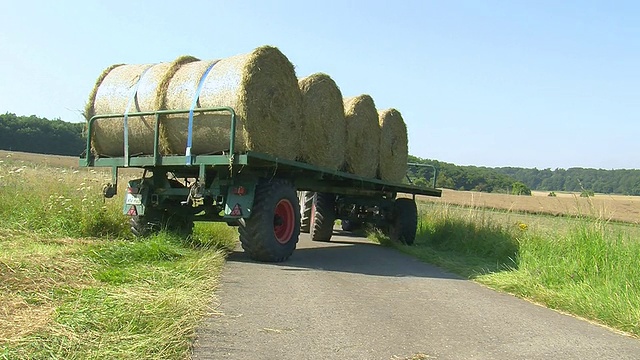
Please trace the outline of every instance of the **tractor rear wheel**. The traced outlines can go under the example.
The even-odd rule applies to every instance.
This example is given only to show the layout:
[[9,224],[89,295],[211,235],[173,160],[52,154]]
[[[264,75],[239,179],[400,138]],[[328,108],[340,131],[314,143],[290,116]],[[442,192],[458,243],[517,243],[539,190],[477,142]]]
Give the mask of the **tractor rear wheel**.
[[299,238],[300,226],[300,213],[297,195],[294,186],[288,181],[283,179],[261,180],[256,187],[252,212],[249,218],[238,220],[241,245],[250,258],[254,260],[268,262],[280,262],[286,260],[294,251]]

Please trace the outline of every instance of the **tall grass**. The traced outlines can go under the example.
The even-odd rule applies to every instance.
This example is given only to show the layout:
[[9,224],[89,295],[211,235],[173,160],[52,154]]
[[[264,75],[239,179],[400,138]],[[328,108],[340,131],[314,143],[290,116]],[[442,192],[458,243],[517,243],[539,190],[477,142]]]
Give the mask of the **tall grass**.
[[91,171],[44,167],[26,163],[12,163],[0,160],[0,315],[0,359],[141,359],[188,359],[196,327],[206,314],[213,312],[213,294],[226,252],[236,245],[237,230],[224,224],[196,224],[193,235],[186,239],[166,232],[134,241],[127,230],[127,219],[121,214],[121,201],[114,199],[103,202],[99,186],[110,179],[107,174]]
[[554,218],[556,231],[551,230],[548,223],[541,229],[521,220],[532,216],[496,214],[486,209],[462,209],[449,206],[428,205],[421,207],[421,217],[415,246],[398,246],[401,250],[500,290],[506,291],[542,304],[602,323],[640,337],[640,241],[634,239],[624,226],[615,226],[604,221],[585,218],[568,219]]
[[606,223],[598,221],[585,222],[574,227],[566,234],[551,238],[541,236],[535,233],[526,234],[520,241],[517,263],[517,271],[493,274],[480,277],[479,281],[503,290],[515,293],[550,307],[570,312],[583,317],[595,320],[621,330],[640,336],[640,250],[640,242],[623,233],[611,232]]
[[79,170],[40,166],[28,163],[3,161],[0,165],[0,227],[17,229],[58,236],[102,236],[121,237],[127,234],[126,221],[121,215],[118,201],[104,202],[99,186],[111,180],[103,173],[85,169]]

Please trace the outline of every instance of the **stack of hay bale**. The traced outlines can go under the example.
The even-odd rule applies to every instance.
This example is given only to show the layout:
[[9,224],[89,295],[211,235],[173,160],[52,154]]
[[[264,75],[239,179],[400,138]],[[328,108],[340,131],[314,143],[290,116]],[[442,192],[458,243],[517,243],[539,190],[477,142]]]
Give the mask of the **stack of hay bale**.
[[[100,75],[90,96],[85,111],[87,120],[95,115],[127,113],[162,110],[182,110],[191,108],[230,107],[236,111],[236,152],[257,151],[285,159],[303,161],[331,171],[345,171],[364,177],[399,182],[405,177],[408,155],[406,126],[399,112],[393,109],[378,112],[373,99],[368,94],[344,99],[339,88],[329,75],[318,73],[298,80],[291,62],[275,47],[263,46],[249,53],[211,61],[202,61],[190,56],[183,56],[172,62],[140,65],[112,65]],[[212,154],[229,152],[230,117],[227,113],[194,111],[191,154]],[[92,150],[97,156],[124,156],[125,116],[114,119],[100,119],[94,123]],[[162,154],[186,154],[189,114],[175,114],[161,117],[159,145]],[[153,154],[154,117],[128,117],[129,156]]]
[[[85,110],[86,118],[102,114],[120,114],[143,111],[190,109],[195,97],[199,108],[231,106],[236,112],[236,151],[243,152],[250,150],[259,151],[287,159],[297,159],[300,146],[299,138],[287,135],[301,133],[302,98],[293,66],[277,48],[265,46],[256,49],[250,53],[212,61],[202,61],[189,57],[182,57],[174,62],[151,65],[122,65],[108,68],[98,80]],[[196,112],[193,121],[193,154],[213,154],[229,151],[230,115],[223,113],[208,113]],[[95,122],[93,148],[96,153],[103,156],[123,156],[124,119],[102,119]],[[188,114],[179,114],[160,119],[160,148],[164,154],[186,154]],[[128,120],[130,154],[153,154],[153,119],[132,118]]]

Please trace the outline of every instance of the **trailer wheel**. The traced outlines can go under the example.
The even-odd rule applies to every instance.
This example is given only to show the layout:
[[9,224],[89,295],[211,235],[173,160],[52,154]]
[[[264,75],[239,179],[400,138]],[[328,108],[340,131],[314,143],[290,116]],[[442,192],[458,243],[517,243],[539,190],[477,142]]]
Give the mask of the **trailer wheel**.
[[311,227],[310,231],[311,239],[314,241],[328,242],[331,238],[336,217],[335,208],[335,195],[330,193],[316,193],[311,208]]
[[304,233],[309,233],[311,225],[311,210],[314,196],[314,192],[306,191],[300,191],[299,194],[300,202],[301,222],[301,226],[300,231]]
[[192,234],[194,225],[192,217],[187,215],[170,214],[165,211],[151,208],[148,208],[145,215],[131,217],[130,222],[130,228],[132,233],[137,237],[143,237],[157,233],[162,230],[186,237]]
[[343,231],[351,232],[357,230],[361,227],[362,224],[358,222],[350,220],[342,220],[341,223],[341,227]]
[[288,181],[280,179],[276,179],[269,181],[261,181],[256,187],[253,207],[251,216],[246,219],[238,219],[239,227],[240,241],[244,250],[252,260],[270,262],[278,262],[286,260],[294,251],[299,238],[300,226],[300,213],[297,195],[293,185]]
[[131,231],[135,237],[143,237],[159,232],[162,228],[162,214],[159,212],[150,208],[148,208],[144,215],[140,216],[135,216],[131,217],[129,222]]
[[391,221],[389,228],[389,236],[391,240],[397,242],[409,245],[413,244],[415,239],[417,224],[417,208],[414,200],[407,198],[400,198],[395,200],[393,210]]

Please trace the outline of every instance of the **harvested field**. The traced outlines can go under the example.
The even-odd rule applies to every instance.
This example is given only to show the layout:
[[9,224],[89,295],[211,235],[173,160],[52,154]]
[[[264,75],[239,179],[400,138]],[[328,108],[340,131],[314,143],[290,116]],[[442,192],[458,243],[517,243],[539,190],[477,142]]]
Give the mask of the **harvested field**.
[[[580,198],[579,194],[558,192],[556,197],[548,197],[548,192],[532,191],[533,196],[519,196],[504,194],[484,193],[443,189],[442,198],[425,197],[419,196],[420,201],[440,203],[472,207],[497,209],[510,211],[557,215],[584,215],[609,220],[640,224],[640,197],[634,196],[598,194],[590,198]],[[59,167],[78,168],[78,157],[38,154],[0,150],[0,160],[8,159],[14,161],[36,162],[43,165]],[[138,168],[127,171],[123,170],[125,174],[139,172]],[[107,173],[109,169],[95,169]]]
[[444,190],[441,198],[419,197],[422,201],[450,204],[471,207],[499,209],[508,211],[555,215],[584,216],[605,220],[609,220],[640,224],[640,197],[617,195],[597,194],[593,197],[587,198],[582,198],[577,194],[556,192],[556,197],[547,196],[549,192],[532,192],[533,196],[518,196],[505,194],[485,193],[466,191]]
[[54,167],[79,168],[79,157],[63,156],[57,155],[41,154],[31,153],[12,151],[0,150],[0,160],[4,160],[9,159],[13,161],[20,162],[20,161],[36,163],[47,166]]

